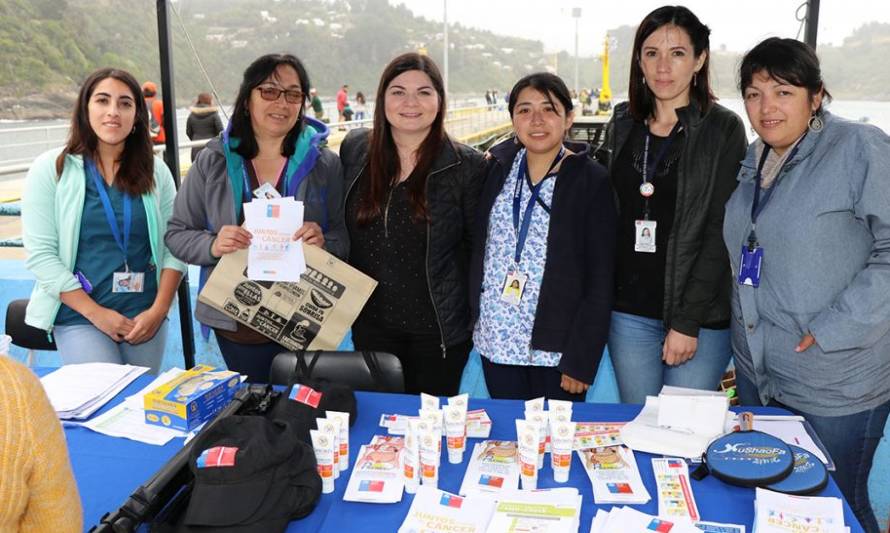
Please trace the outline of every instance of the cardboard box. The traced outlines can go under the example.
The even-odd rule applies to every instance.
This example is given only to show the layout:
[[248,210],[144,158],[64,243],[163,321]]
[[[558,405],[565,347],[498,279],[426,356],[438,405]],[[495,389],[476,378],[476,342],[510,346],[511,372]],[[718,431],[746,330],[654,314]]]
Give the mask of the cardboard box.
[[145,420],[149,424],[189,431],[212,418],[230,402],[240,385],[240,375],[235,371],[220,371],[208,365],[196,365],[195,367],[148,393],[144,398]]

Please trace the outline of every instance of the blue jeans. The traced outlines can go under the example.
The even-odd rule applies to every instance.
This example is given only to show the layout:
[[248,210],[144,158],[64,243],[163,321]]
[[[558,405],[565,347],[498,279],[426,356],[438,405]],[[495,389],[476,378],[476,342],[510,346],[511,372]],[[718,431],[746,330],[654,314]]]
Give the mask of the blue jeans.
[[[771,400],[769,405],[785,408],[805,418],[812,426],[827,449],[835,463],[836,470],[832,475],[859,522],[868,533],[879,533],[880,529],[870,503],[868,487],[868,479],[876,449],[883,435],[886,422],[890,413],[890,401],[872,409],[849,415],[832,417],[812,415]],[[756,384],[737,370],[736,375],[737,392],[741,405],[761,406]]]
[[126,342],[117,342],[91,324],[60,325],[54,327],[53,334],[63,364],[72,364],[94,362],[104,362],[120,364],[128,364],[149,367],[152,374],[159,373],[167,338],[168,320],[165,319],[154,336],[144,343],[133,345]]
[[608,349],[615,372],[622,403],[644,404],[647,395],[657,395],[664,385],[711,390],[716,390],[720,380],[727,367],[732,355],[729,329],[700,329],[696,351],[693,357],[680,365],[668,366],[662,360],[662,350],[667,333],[663,321],[620,312],[612,312]]

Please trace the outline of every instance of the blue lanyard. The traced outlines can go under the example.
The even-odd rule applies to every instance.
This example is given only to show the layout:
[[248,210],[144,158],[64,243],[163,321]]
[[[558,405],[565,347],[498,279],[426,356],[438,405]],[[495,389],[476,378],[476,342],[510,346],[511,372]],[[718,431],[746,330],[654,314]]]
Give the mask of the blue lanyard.
[[[759,161],[755,177],[755,185],[754,194],[752,202],[751,214],[752,228],[748,238],[750,248],[757,246],[757,239],[755,231],[757,218],[763,210],[771,197],[776,185],[775,181],[772,186],[763,192],[763,197],[761,200],[762,171],[767,159],[771,147],[764,143],[764,149]],[[795,156],[803,139],[803,136],[795,145],[783,164],[776,174],[778,176],[784,169],[784,168]]]
[[[295,178],[300,169],[300,165],[296,166],[290,176],[285,179],[281,179],[286,172],[286,168],[290,163],[290,159],[287,159],[281,174],[278,180],[278,185],[285,183],[287,188],[286,195],[276,184],[276,189],[283,196],[287,196],[296,197],[296,193],[300,185],[306,176],[305,173]],[[245,194],[249,201],[253,200],[252,188],[250,184],[250,180],[246,166],[250,161],[242,158],[242,175]],[[257,182],[259,182],[259,178],[257,175]]]
[[[532,211],[539,197],[541,188],[544,182],[543,178],[537,185],[530,185],[531,194],[525,209],[521,223],[519,217],[520,213],[521,193],[523,184],[526,179],[530,180],[527,169],[528,165],[527,160],[527,153],[523,153],[521,157],[520,165],[513,197],[513,226],[517,236],[517,240],[514,257],[515,264],[519,264],[527,237],[530,225]],[[544,178],[551,173],[553,169],[560,161],[566,152],[565,147],[561,147],[559,152],[554,160],[545,174]]]
[[123,193],[123,230],[119,229],[117,223],[115,215],[104,181],[100,177],[94,161],[85,157],[85,165],[87,172],[92,178],[98,191],[99,196],[113,237],[123,255],[125,271],[129,271],[127,258],[127,254],[132,220],[132,206],[130,194]]

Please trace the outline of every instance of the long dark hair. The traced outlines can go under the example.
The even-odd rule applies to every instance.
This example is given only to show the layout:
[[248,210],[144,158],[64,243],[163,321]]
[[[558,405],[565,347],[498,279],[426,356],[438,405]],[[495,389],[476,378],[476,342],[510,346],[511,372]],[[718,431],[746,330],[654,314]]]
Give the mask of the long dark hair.
[[569,91],[563,80],[555,74],[544,72],[539,72],[527,75],[519,80],[512,89],[508,101],[508,111],[511,118],[519,95],[525,88],[532,88],[543,94],[549,103],[557,110],[552,99],[555,97],[562,105],[567,116],[573,109],[573,105]]
[[[806,88],[810,100],[821,91],[824,95],[823,102],[831,102],[831,96],[825,87],[818,57],[811,47],[797,40],[786,38],[770,37],[761,42],[745,54],[740,67],[739,88],[743,98],[745,89],[750,86],[756,73],[763,71],[772,78],[794,86]],[[816,113],[823,112],[821,104]]]
[[707,111],[716,99],[710,88],[709,70],[710,56],[709,41],[710,29],[699,20],[688,8],[681,6],[663,6],[649,13],[639,25],[634,40],[628,90],[629,110],[634,119],[642,122],[654,114],[654,96],[644,81],[644,77],[640,62],[643,43],[653,33],[664,25],[674,25],[684,30],[690,38],[696,59],[703,53],[707,54],[704,63],[696,75],[695,82],[690,89],[690,100],[695,101],[703,111]]
[[429,57],[415,53],[406,53],[395,58],[385,67],[377,89],[374,113],[373,129],[370,134],[368,169],[370,178],[368,188],[362,191],[358,205],[357,220],[360,225],[366,225],[381,215],[387,194],[402,171],[397,149],[392,136],[391,126],[386,119],[385,108],[386,90],[394,78],[408,71],[417,70],[428,75],[439,97],[439,109],[427,136],[418,149],[418,156],[413,178],[407,184],[408,196],[413,209],[413,221],[420,223],[430,221],[426,198],[426,184],[428,175],[444,143],[450,142],[444,130],[444,119],[446,112],[446,98],[442,77],[437,66]]
[[248,106],[252,91],[275,73],[276,69],[283,65],[290,66],[296,71],[304,97],[295,125],[286,135],[282,145],[282,155],[289,157],[294,153],[296,141],[301,132],[305,110],[305,106],[311,85],[306,69],[298,58],[290,54],[266,54],[253,61],[243,73],[243,77],[232,113],[231,124],[231,136],[239,139],[240,144],[233,150],[246,159],[253,159],[258,154],[258,147],[248,112]]
[[154,156],[149,131],[148,110],[142,95],[141,87],[131,74],[121,69],[105,68],[95,71],[87,77],[81,87],[73,115],[66,145],[56,160],[56,169],[57,177],[61,177],[67,155],[78,155],[95,158],[99,140],[95,132],[90,125],[88,105],[97,85],[105,79],[112,78],[125,84],[131,91],[136,111],[133,130],[126,139],[118,170],[113,182],[118,189],[130,195],[140,195],[151,191],[154,186]]

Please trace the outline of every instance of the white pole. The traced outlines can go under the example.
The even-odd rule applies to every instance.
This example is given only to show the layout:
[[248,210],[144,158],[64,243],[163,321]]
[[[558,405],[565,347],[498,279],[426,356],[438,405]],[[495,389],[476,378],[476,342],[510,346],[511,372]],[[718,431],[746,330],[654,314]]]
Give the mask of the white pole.
[[448,88],[449,84],[448,81],[449,77],[448,75],[449,69],[448,58],[449,54],[448,31],[447,1],[447,0],[443,0],[444,40],[443,80],[446,97],[449,95]]
[[574,12],[575,28],[575,36],[574,49],[575,61],[574,84],[574,90],[576,95],[579,94],[579,59],[578,26],[580,15],[580,8],[576,8]]

